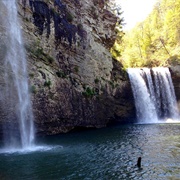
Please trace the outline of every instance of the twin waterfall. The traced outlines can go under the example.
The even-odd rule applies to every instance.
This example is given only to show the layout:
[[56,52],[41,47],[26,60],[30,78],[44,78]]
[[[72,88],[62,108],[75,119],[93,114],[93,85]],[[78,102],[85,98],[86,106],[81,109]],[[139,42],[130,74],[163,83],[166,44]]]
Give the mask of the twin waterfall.
[[130,68],[128,69],[128,73],[130,80],[135,102],[137,117],[139,123],[156,123],[162,120],[163,121],[168,119],[177,120],[179,119],[179,115],[177,105],[174,89],[170,73],[168,68],[156,67],[158,68],[151,68],[153,69],[145,68]]
[[4,29],[6,39],[5,40],[5,44],[6,48],[4,53],[5,53],[3,61],[4,63],[4,87],[5,90],[4,95],[4,102],[5,108],[9,111],[6,116],[6,122],[4,128],[4,136],[5,148],[10,150],[11,149],[29,149],[33,145],[34,137],[33,116],[31,104],[29,95],[28,80],[26,65],[26,59],[22,39],[21,33],[20,26],[17,13],[16,0],[1,0],[0,5],[1,7],[1,11],[0,15],[3,20],[1,23]]
[[[0,24],[4,31],[4,54],[1,58],[3,65],[2,73],[4,77],[4,86],[0,90],[2,95],[0,97],[0,103],[5,105],[1,106],[1,108],[6,110],[6,122],[4,128],[4,137],[5,147],[11,149],[30,149],[33,145],[34,137],[33,116],[30,98],[29,95],[25,53],[21,37],[21,32],[17,14],[16,0],[0,0]],[[154,68],[150,69],[146,68],[129,68],[128,72],[134,96],[138,121],[144,123],[155,123],[165,119],[179,119],[179,116],[176,99],[170,73],[168,68]]]

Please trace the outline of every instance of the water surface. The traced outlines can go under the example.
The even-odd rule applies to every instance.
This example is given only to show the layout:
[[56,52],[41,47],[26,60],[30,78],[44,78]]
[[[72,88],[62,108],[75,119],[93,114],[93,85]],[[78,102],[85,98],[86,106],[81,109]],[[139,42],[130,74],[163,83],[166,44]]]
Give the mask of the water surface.
[[[161,180],[171,179],[175,180],[180,178],[180,124],[165,124],[137,125],[125,125],[96,130],[92,130],[61,135],[41,138],[39,138],[37,143],[39,148],[34,151],[16,152],[3,152],[1,147],[0,160],[0,179],[42,179],[81,180],[81,179],[88,180],[92,179],[99,180],[133,179],[152,180],[156,179]],[[138,169],[136,166],[137,158],[141,156],[142,158],[142,169]]]

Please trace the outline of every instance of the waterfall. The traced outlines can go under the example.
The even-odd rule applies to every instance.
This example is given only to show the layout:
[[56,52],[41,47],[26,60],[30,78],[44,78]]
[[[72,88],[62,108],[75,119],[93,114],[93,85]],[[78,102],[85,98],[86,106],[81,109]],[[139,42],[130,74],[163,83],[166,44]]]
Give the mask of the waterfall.
[[3,19],[2,25],[4,29],[5,35],[6,36],[5,41],[6,46],[5,51],[5,55],[3,60],[4,64],[3,66],[4,70],[4,78],[5,76],[4,83],[4,97],[0,99],[5,101],[4,102],[5,107],[3,108],[7,110],[6,116],[4,130],[4,138],[5,148],[14,149],[27,149],[33,146],[34,136],[33,116],[30,98],[28,84],[27,67],[25,53],[21,33],[21,27],[19,22],[17,13],[16,0],[3,0],[0,2],[1,10],[1,19]]
[[176,98],[172,81],[171,76],[171,75],[168,68],[158,67],[156,68],[151,68],[153,69],[145,68],[130,68],[127,70],[131,84],[132,89],[135,101],[136,112],[137,118],[140,123],[155,123],[164,120],[170,119],[177,120],[179,119],[179,115]]

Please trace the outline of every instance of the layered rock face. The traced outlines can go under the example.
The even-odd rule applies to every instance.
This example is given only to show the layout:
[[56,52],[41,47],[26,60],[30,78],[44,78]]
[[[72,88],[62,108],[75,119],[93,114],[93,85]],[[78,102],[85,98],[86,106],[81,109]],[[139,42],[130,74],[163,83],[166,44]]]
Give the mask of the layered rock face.
[[178,105],[179,113],[180,111],[180,92],[179,94],[180,90],[180,83],[179,78],[180,80],[180,65],[174,65],[176,66],[171,66],[171,68],[170,69],[173,83],[176,96]]
[[102,127],[110,123],[117,121],[122,122],[126,122],[135,117],[135,109],[133,101],[133,97],[129,81],[126,73],[118,62],[112,59],[109,51],[113,44],[115,39],[115,26],[117,19],[110,11],[107,4],[104,0],[48,0],[18,0],[19,12],[22,22],[23,37],[27,54],[30,88],[32,97],[35,120],[36,131],[40,134],[56,134],[69,131],[75,128],[86,127]]

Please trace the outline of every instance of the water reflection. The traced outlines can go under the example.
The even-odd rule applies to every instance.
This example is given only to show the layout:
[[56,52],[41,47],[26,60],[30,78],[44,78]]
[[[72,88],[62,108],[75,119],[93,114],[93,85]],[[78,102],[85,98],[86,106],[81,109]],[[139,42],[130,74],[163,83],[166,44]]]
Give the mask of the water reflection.
[[[1,169],[8,174],[9,178],[24,179],[62,179],[66,180],[77,179],[83,179],[87,180],[92,179],[110,179],[114,180],[119,179],[133,179],[151,180],[156,179],[160,180],[171,179],[180,179],[180,168],[179,164],[180,160],[180,134],[179,136],[180,125],[176,124],[156,124],[152,125],[128,125],[119,127],[115,127],[97,130],[93,130],[85,132],[74,133],[40,139],[39,142],[47,144],[47,147],[51,146],[53,147],[58,146],[64,148],[57,148],[47,151],[37,151],[36,153],[18,154],[14,154],[8,155],[0,154],[0,164],[0,169]],[[141,156],[142,158],[142,169],[140,169],[136,166],[137,158]]]

